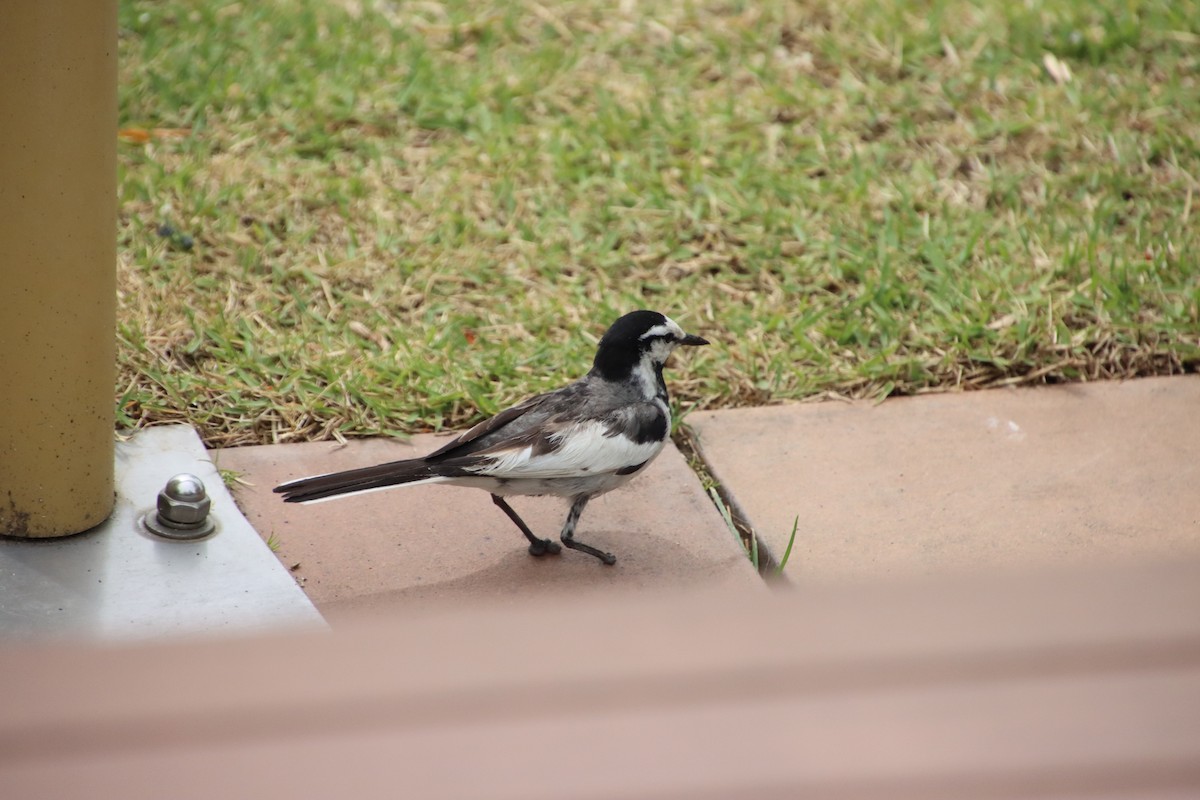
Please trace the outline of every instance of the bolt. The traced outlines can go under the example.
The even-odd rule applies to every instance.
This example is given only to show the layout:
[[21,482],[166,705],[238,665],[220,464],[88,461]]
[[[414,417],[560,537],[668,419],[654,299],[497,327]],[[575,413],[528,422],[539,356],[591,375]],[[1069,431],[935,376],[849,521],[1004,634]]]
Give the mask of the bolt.
[[153,533],[173,539],[194,539],[206,536],[214,530],[214,524],[209,517],[211,501],[201,480],[194,475],[183,473],[170,478],[157,498],[157,513],[148,512],[143,519],[145,526]]

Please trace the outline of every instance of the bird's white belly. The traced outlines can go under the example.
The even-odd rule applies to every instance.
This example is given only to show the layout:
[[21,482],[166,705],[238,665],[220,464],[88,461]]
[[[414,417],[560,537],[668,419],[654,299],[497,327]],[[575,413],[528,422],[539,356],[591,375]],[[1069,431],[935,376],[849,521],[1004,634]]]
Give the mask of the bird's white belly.
[[567,477],[517,478],[500,478],[488,476],[450,478],[446,480],[447,484],[483,489],[499,496],[541,496],[545,495],[574,498],[583,495],[593,497],[606,493],[622,486],[644,471],[659,453],[655,452],[637,472],[621,475],[611,472]]

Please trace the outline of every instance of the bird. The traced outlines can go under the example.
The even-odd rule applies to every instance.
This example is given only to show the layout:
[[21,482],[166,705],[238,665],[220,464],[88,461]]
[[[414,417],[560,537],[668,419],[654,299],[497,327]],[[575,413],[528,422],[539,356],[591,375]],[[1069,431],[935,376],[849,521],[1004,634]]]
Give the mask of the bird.
[[488,491],[495,505],[521,530],[534,557],[561,553],[560,544],[535,535],[504,498],[511,496],[558,496],[571,502],[559,539],[564,547],[596,557],[605,565],[614,565],[617,557],[574,538],[580,516],[590,500],[626,484],[642,472],[662,451],[671,430],[671,409],[662,369],[675,348],[710,344],[704,337],[686,333],[674,320],[656,311],[641,309],[623,315],[610,326],[599,341],[591,369],[584,376],[560,388],[528,398],[475,425],[428,455],[294,480],[273,488],[288,503],[308,503],[395,487],[438,484],[472,487]]

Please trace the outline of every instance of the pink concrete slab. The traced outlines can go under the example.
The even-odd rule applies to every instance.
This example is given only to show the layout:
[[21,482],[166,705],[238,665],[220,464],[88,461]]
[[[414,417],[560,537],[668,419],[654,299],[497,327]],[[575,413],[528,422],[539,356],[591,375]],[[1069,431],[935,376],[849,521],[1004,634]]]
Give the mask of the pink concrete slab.
[[0,796],[14,800],[207,800],[224,797],[270,800],[341,797],[357,800],[546,800],[751,798],[755,800],[1029,800],[1195,800],[1200,791],[1200,561],[1153,569],[1069,570],[902,586],[877,585],[770,593],[725,592],[597,593],[568,602],[389,610],[387,615],[337,626],[336,631],[120,646],[67,643],[34,646],[0,643]]
[[[219,468],[239,471],[245,484],[234,489],[240,508],[262,536],[278,540],[277,556],[293,572],[317,607],[326,614],[378,605],[469,598],[506,601],[538,592],[622,591],[631,588],[730,584],[761,588],[761,583],[679,452],[670,446],[645,472],[626,487],[591,501],[581,519],[576,539],[615,553],[618,564],[608,568],[589,555],[564,550],[561,555],[533,558],[527,552],[527,541],[484,491],[459,487],[415,486],[308,505],[285,504],[270,490],[280,482],[298,477],[417,456],[435,449],[445,438],[425,435],[413,437],[411,444],[379,439],[354,441],[343,447],[329,442],[225,449],[212,453]],[[556,540],[567,512],[565,500],[517,497],[509,501],[536,534]]]
[[1200,376],[1179,377],[897,398],[879,404],[830,402],[691,414],[688,418],[714,476],[728,489],[774,555],[782,555],[795,515],[801,516],[796,543],[786,571],[790,578],[808,581],[922,575],[943,570],[1173,557],[1200,554]]

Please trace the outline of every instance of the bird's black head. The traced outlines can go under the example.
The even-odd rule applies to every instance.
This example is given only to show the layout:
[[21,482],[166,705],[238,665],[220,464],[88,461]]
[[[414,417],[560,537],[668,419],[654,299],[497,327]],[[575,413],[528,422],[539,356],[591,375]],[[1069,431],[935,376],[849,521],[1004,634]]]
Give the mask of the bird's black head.
[[695,346],[708,344],[707,340],[695,335],[686,334],[677,323],[660,313],[648,310],[638,310],[622,316],[608,329],[599,342],[593,370],[608,380],[620,380],[628,377],[635,367],[643,363],[658,372],[677,346]]

